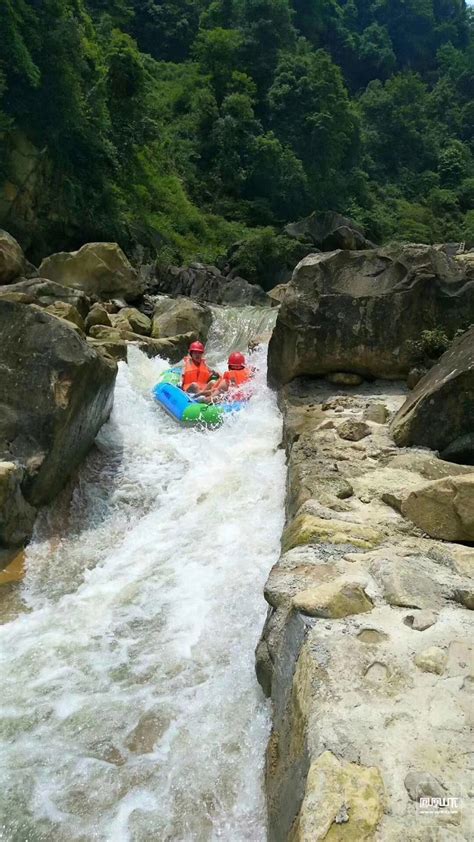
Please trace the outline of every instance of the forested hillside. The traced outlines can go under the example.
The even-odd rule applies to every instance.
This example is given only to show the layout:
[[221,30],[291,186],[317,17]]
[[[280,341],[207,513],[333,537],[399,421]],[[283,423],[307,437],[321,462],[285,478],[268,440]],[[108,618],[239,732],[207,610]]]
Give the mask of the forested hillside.
[[127,249],[139,243],[165,261],[214,260],[233,242],[247,236],[269,238],[271,233],[255,234],[255,229],[280,226],[313,210],[339,210],[365,225],[373,240],[406,239],[425,242],[455,239],[474,243],[474,22],[464,0],[79,0],[0,0],[0,223],[29,246],[31,256],[97,239],[116,239]]

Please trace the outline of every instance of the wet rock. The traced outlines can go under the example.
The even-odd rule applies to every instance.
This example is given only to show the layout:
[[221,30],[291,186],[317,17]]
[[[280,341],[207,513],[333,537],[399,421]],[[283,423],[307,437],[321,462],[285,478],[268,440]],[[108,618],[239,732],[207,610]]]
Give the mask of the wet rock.
[[424,672],[434,673],[440,675],[444,673],[447,661],[447,653],[439,647],[434,646],[426,649],[418,653],[415,657],[415,663],[418,668]]
[[464,449],[463,461],[472,465],[474,461],[474,441],[472,427],[472,419],[474,415],[474,327],[472,327],[457,339],[427,374],[422,378],[393,419],[391,426],[391,431],[396,444],[400,446],[420,445],[443,452],[455,443],[465,440],[465,444],[457,448],[462,454]]
[[0,548],[21,546],[31,534],[36,514],[36,509],[29,505],[24,498],[21,489],[21,483],[24,477],[24,470],[17,464],[10,462],[0,462]]
[[332,372],[349,372],[364,376],[393,379],[404,378],[416,362],[415,343],[424,329],[430,330],[434,323],[451,335],[460,327],[469,325],[474,319],[474,282],[467,269],[445,254],[425,245],[399,245],[367,251],[335,251],[328,254],[311,254],[304,258],[296,268],[279,311],[268,354],[269,380],[273,385],[284,384],[301,375],[324,376]]
[[140,718],[136,726],[127,737],[125,743],[130,752],[141,755],[153,752],[156,744],[169,727],[170,721],[169,716],[160,711],[146,711]]
[[356,614],[364,613],[372,610],[373,602],[367,595],[363,586],[359,582],[340,577],[335,580],[318,586],[309,588],[296,594],[292,601],[294,608],[299,611],[310,616],[337,619]]
[[412,492],[402,504],[402,514],[431,537],[455,542],[474,541],[474,472],[470,475],[445,478],[431,482],[419,489]]
[[126,759],[115,745],[109,740],[104,739],[90,744],[88,747],[88,754],[91,756],[110,764],[120,767],[126,763]]
[[152,337],[160,339],[187,333],[192,333],[204,343],[207,339],[212,322],[212,313],[209,307],[186,298],[180,298],[171,302],[162,313],[159,308],[153,318]]
[[383,815],[385,801],[383,780],[379,770],[375,767],[367,767],[339,759],[328,750],[310,765],[303,802],[295,824],[288,838],[290,842],[317,842],[321,840],[369,840],[375,838],[375,833]]
[[417,631],[423,631],[431,627],[436,623],[437,615],[435,612],[427,610],[422,610],[414,614],[408,615],[404,618],[404,624]]
[[359,375],[353,373],[345,372],[337,372],[326,375],[327,381],[335,385],[346,387],[355,387],[361,385],[363,382],[363,378]]
[[389,417],[389,411],[385,405],[380,403],[373,403],[368,405],[364,411],[363,416],[364,420],[379,424],[385,424]]
[[94,295],[100,299],[108,299],[122,296],[126,301],[133,300],[144,292],[144,282],[132,267],[124,253],[116,243],[87,243],[76,252],[63,252],[52,255],[42,261],[39,271],[40,275],[67,287],[75,287],[81,289],[89,295]]
[[350,441],[357,442],[370,435],[371,431],[370,427],[364,422],[353,419],[349,419],[338,426],[337,431],[340,438]]
[[0,300],[0,333],[2,340],[0,351],[0,457],[19,464],[25,469],[25,476],[21,483],[21,490],[28,503],[35,507],[51,501],[67,482],[90,448],[100,427],[108,418],[112,405],[116,366],[105,362],[64,320],[56,318],[41,309]]
[[53,304],[49,305],[44,309],[50,313],[69,322],[77,327],[81,333],[85,333],[85,325],[82,317],[74,305],[63,301],[57,301]]
[[436,777],[429,772],[423,771],[410,771],[405,778],[404,784],[411,800],[417,802],[423,797],[446,797],[446,790]]
[[26,261],[22,250],[18,242],[6,231],[0,229],[0,285],[9,284],[24,272]]
[[94,304],[85,319],[85,327],[87,332],[89,332],[91,328],[98,325],[111,327],[112,325],[108,312],[101,304]]
[[[135,308],[129,307],[121,310],[119,315],[126,320],[130,327],[131,331],[139,335],[148,336],[151,334],[152,324],[152,320]],[[178,333],[182,331],[175,331]]]
[[335,518],[331,520],[308,515],[299,515],[285,530],[282,537],[282,547],[285,552],[297,546],[314,543],[350,544],[363,549],[369,549],[381,542],[381,534],[371,527],[339,520]]

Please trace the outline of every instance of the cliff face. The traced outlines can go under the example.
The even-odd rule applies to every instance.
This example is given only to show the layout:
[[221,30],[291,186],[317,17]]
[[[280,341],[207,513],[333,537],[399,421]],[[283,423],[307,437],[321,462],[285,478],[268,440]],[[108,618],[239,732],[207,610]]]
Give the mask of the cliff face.
[[[287,523],[282,539],[282,556],[269,575],[264,594],[270,609],[257,651],[257,673],[264,691],[272,697],[273,728],[267,751],[266,777],[270,842],[330,839],[429,840],[435,825],[442,838],[468,839],[466,744],[470,712],[469,692],[472,682],[472,626],[474,550],[468,546],[430,539],[399,513],[406,499],[437,479],[473,477],[472,467],[446,463],[427,450],[395,448],[387,425],[406,397],[404,385],[375,383],[355,388],[333,387],[321,381],[298,379],[280,392],[288,460]],[[419,813],[422,798],[459,799],[428,815]]]

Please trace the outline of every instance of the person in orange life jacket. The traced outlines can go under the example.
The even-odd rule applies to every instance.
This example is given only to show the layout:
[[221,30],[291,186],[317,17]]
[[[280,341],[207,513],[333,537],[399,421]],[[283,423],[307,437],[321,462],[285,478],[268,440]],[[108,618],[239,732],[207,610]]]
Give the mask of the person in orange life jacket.
[[181,383],[181,388],[185,391],[191,393],[197,393],[208,385],[214,373],[209,368],[203,358],[205,347],[200,341],[195,341],[189,347],[189,354],[184,360],[184,365]]
[[230,389],[234,389],[243,385],[251,379],[253,372],[247,367],[244,355],[239,352],[234,352],[229,356],[228,363],[228,369],[218,381],[213,383],[209,383],[208,387],[200,392],[198,396],[205,399],[215,398],[220,394],[226,392]]

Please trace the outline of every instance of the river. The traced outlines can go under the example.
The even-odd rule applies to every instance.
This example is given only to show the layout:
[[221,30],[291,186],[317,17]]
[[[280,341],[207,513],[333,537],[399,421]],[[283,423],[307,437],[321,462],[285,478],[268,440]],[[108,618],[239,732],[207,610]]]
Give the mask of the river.
[[[26,556],[26,574],[20,590],[25,610],[0,628],[0,838],[2,842],[183,841],[263,842],[266,838],[263,781],[264,752],[269,730],[269,710],[254,676],[254,650],[265,615],[262,589],[269,570],[278,557],[283,515],[285,471],[280,418],[274,394],[266,388],[265,347],[255,353],[257,391],[247,407],[215,431],[183,430],[154,404],[149,392],[166,364],[130,348],[129,364],[120,364],[112,416],[103,429],[73,488],[67,489],[52,507],[42,512]],[[222,367],[229,350],[244,349],[247,337],[270,330],[274,312],[251,309],[216,308],[209,348],[209,362]]]

